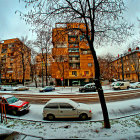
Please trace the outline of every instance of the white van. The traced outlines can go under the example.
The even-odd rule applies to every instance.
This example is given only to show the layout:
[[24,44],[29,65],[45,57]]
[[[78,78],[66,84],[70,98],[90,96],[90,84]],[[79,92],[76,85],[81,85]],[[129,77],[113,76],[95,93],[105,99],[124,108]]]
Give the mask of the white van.
[[130,82],[119,82],[113,86],[113,89],[115,90],[119,89],[117,90],[124,89],[129,89],[130,85]]

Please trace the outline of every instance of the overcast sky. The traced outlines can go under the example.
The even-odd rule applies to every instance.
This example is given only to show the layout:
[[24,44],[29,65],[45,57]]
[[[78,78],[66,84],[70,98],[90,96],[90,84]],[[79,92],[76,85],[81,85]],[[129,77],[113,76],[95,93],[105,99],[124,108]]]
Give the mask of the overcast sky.
[[[21,1],[19,4],[19,0],[0,0],[0,40],[4,40],[14,38],[21,38],[21,36],[25,36],[27,35],[29,39],[32,39],[33,37],[33,35],[31,31],[29,31],[30,27],[30,25],[26,25],[26,23],[22,20],[20,18],[18,14],[15,14],[15,12],[16,10],[25,11],[24,5]],[[128,7],[129,8],[127,13],[126,16],[129,22],[134,23],[136,27],[136,31],[138,31],[138,25],[137,18],[139,17],[140,20],[140,0],[125,0]],[[100,54],[103,50],[103,48],[98,51]],[[103,51],[108,51],[107,49]],[[137,38],[135,37],[134,37],[132,38]],[[136,35],[138,34],[137,32]]]

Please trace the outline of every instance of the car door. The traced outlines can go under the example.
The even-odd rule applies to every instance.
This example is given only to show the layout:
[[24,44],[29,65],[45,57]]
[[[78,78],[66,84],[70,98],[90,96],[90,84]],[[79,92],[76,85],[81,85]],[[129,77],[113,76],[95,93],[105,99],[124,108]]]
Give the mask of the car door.
[[72,106],[71,104],[67,103],[59,103],[59,116],[62,118],[72,118],[77,117],[77,109]]
[[44,107],[44,114],[47,114],[45,115],[50,114],[56,115],[55,116],[56,118],[59,114],[59,110],[58,105],[57,103],[51,103],[47,105]]
[[90,92],[91,90],[91,85],[86,85],[85,87],[85,91]]
[[140,88],[140,83],[139,84],[138,82],[137,87]]
[[91,91],[96,91],[95,88],[95,86],[93,85],[91,85]]
[[120,89],[125,89],[124,83],[121,83],[120,85]]

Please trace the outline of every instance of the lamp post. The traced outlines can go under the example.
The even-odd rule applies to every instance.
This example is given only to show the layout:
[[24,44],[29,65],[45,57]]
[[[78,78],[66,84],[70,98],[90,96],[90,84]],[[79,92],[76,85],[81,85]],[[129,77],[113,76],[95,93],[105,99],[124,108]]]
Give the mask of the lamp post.
[[44,83],[43,72],[43,47],[42,49],[42,89],[44,87]]
[[121,53],[121,58],[122,70],[122,79],[124,82],[124,71],[123,62],[123,58]]

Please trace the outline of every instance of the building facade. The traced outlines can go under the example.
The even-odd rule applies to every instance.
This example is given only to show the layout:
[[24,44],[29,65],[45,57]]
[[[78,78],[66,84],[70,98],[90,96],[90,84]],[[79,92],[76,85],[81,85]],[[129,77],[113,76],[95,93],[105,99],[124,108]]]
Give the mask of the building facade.
[[45,54],[47,53],[42,53],[44,54],[40,53],[38,55],[37,53],[36,60],[36,65],[35,63],[36,67],[36,72],[37,76],[41,77],[42,75],[42,71],[43,73],[43,75],[46,76],[46,68],[47,70],[47,75],[50,76],[51,75],[51,71],[50,67],[52,60],[52,55],[49,53]]
[[0,44],[0,78],[2,82],[2,83],[11,82],[15,82],[22,83],[23,79],[25,80],[23,81],[29,81],[30,79],[30,68],[31,54],[31,50],[21,41],[17,38],[15,38],[13,39],[3,40]]
[[136,81],[140,81],[140,75],[139,77],[140,71],[140,51],[138,46],[136,49],[132,49],[130,48],[127,53],[124,54],[119,56],[118,54],[118,58],[115,59],[115,60],[111,62],[110,66],[110,70],[112,74],[112,78],[123,80]]
[[94,75],[94,64],[92,55],[87,41],[81,31],[82,30],[83,32],[86,31],[85,24],[81,23],[56,23],[56,25],[52,32],[52,41],[53,45],[52,52],[53,61],[51,64],[51,73],[52,77],[56,79],[56,85],[63,85],[67,86],[78,85],[84,85],[84,84],[89,82],[93,82]]

